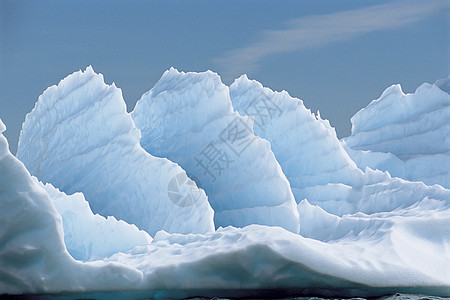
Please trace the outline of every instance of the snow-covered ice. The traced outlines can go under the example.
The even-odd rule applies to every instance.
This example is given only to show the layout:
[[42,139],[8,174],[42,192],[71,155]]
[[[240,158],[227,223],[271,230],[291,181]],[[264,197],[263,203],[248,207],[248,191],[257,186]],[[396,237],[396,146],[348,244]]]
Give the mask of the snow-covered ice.
[[221,81],[219,76],[211,71],[200,73],[184,73],[172,68],[165,72],[157,84],[138,101],[132,115],[136,125],[142,132],[141,144],[148,152],[161,157],[165,157],[180,164],[200,185],[206,191],[209,200],[215,212],[215,227],[230,225],[240,227],[252,224],[279,226],[296,233],[300,230],[296,204],[289,183],[276,160],[268,142],[256,137],[253,132],[251,119],[240,116],[234,111],[230,100],[228,88]]
[[126,109],[121,90],[112,85],[104,84],[103,75],[95,73],[90,66],[85,71],[78,71],[64,79],[56,86],[49,87],[39,98],[32,112],[27,115],[20,135],[17,156],[26,166],[30,172],[43,182],[52,184],[69,195],[81,191],[85,196],[94,212],[107,216],[112,216],[135,225],[153,235],[160,230],[182,233],[205,233],[214,229],[213,212],[203,190],[197,188],[194,182],[188,179],[183,169],[164,158],[157,158],[147,153],[139,144],[140,135]]
[[[119,88],[104,84],[102,77],[89,68],[84,72],[76,72],[43,94],[23,125],[18,155],[26,161],[25,165],[10,153],[3,132],[6,128],[0,120],[0,294],[120,292],[141,298],[158,297],[165,298],[203,296],[254,296],[256,290],[290,291],[294,294],[348,297],[378,296],[398,292],[450,296],[450,190],[438,185],[433,186],[392,177],[389,173],[369,168],[359,169],[345,150],[350,145],[339,141],[329,123],[307,110],[301,101],[283,93],[274,92],[242,76],[231,87],[232,108],[227,88],[214,73],[180,73],[173,69],[167,72],[156,86],[141,98],[143,138],[141,142],[151,155],[139,145],[140,134],[126,110]],[[238,157],[234,172],[245,177],[223,174],[211,182],[189,170],[195,163],[195,156],[215,137],[220,141],[221,126],[236,120],[248,124],[253,141]],[[245,205],[244,214],[234,212],[228,223],[270,219],[286,227],[249,224],[241,228],[230,227],[214,229],[213,212],[203,191],[197,188],[180,167],[165,158],[155,158],[151,154],[177,160],[207,192],[221,190],[232,198],[222,198],[226,207]],[[430,109],[418,109],[422,104],[408,104],[412,109],[397,109],[383,120],[395,120],[396,128],[410,129],[411,120],[434,119],[428,116]],[[154,210],[149,207],[155,203],[168,211],[150,226],[151,238],[135,221],[152,222]],[[269,200],[267,210],[258,210],[254,204],[267,198],[276,199],[276,191],[288,210],[281,210]],[[426,136],[430,141],[437,136],[448,139],[448,130],[442,119],[436,118],[437,135]],[[419,151],[430,159],[440,159],[438,153],[427,151],[422,146],[405,151]],[[437,86],[424,85],[435,95],[446,97]],[[438,116],[448,105],[437,105],[434,114]],[[251,196],[254,191],[254,197],[239,203],[240,195]],[[262,194],[258,180],[263,180],[267,186]],[[198,199],[187,193],[196,191],[203,195]],[[293,224],[300,227],[300,234],[289,228]],[[405,158],[392,151],[381,154]],[[238,167],[255,173],[239,172]],[[372,137],[370,145],[378,145]],[[246,190],[238,182],[249,185]],[[116,210],[107,207],[110,201]],[[371,113],[384,111],[378,108]]]

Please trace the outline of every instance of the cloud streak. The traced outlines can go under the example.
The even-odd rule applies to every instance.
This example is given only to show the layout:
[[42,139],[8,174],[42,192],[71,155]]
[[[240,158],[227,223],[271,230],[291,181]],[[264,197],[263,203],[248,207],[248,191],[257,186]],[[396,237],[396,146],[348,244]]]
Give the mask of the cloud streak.
[[397,28],[414,23],[438,11],[446,8],[445,1],[439,0],[435,1],[407,1],[397,2],[323,15],[314,15],[288,21],[285,29],[275,30],[267,30],[262,32],[256,42],[248,46],[230,51],[223,56],[213,60],[224,69],[224,77],[233,78],[243,73],[257,70],[264,58],[270,55],[288,53],[297,51],[323,47],[336,42],[349,40],[355,37],[372,32]]

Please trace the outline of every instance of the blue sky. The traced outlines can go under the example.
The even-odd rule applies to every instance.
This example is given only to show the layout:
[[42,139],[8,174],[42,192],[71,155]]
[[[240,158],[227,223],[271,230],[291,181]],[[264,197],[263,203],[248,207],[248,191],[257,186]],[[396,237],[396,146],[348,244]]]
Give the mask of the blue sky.
[[329,119],[341,139],[350,133],[350,117],[380,95],[390,84],[401,83],[405,92],[412,92],[423,82],[433,82],[448,75],[450,70],[450,21],[449,2],[444,0],[426,1],[352,1],[348,0],[288,1],[28,1],[0,1],[0,117],[8,128],[5,134],[9,141],[11,150],[15,153],[21,124],[41,93],[49,86],[75,71],[92,65],[96,71],[104,74],[107,83],[115,82],[122,90],[129,110],[133,109],[135,103],[143,93],[152,88],[164,71],[172,66],[183,71],[204,71],[210,69],[221,75],[224,83],[229,84],[243,73],[275,90],[287,90],[291,95],[302,99],[307,107],[314,111],[320,110],[322,117]]

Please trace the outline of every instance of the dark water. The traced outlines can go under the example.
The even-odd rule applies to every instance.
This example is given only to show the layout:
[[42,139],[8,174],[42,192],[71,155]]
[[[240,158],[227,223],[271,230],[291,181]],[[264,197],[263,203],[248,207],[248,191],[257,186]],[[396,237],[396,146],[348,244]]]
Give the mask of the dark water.
[[378,300],[449,300],[450,297],[440,297],[427,295],[413,294],[396,294],[377,297],[350,297],[345,298],[335,297],[308,297],[284,296],[278,297],[277,292],[271,291],[262,291],[261,290],[248,293],[248,295],[244,297],[232,291],[224,291],[223,294],[229,294],[228,297],[196,296],[192,296],[184,297],[183,292],[179,292],[179,293],[171,291],[170,295],[166,293],[148,291],[134,292],[94,293],[81,293],[59,294],[22,295],[0,295],[0,299],[51,299],[60,300],[65,299],[69,300],[76,299],[96,299],[100,300],[105,299],[177,299],[204,300],[215,300],[238,299],[271,299],[294,300]]

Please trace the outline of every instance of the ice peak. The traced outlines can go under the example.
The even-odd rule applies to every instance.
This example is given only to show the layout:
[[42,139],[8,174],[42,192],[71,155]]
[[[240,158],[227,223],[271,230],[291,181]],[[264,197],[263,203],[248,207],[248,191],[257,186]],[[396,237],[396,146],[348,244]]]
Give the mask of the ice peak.
[[6,130],[6,126],[0,118],[0,133],[2,133]]
[[150,92],[145,93],[137,103],[132,115],[136,125],[142,132],[141,145],[149,152],[176,162],[201,181],[201,185],[208,194],[209,200],[215,211],[215,222],[217,226],[231,225],[240,227],[255,223],[280,226],[294,232],[298,232],[298,216],[294,199],[287,180],[278,165],[268,142],[257,138],[252,129],[252,119],[240,116],[233,110],[228,87],[223,84],[217,74],[210,71],[199,73],[187,72],[167,71]]
[[370,107],[370,105],[383,101],[385,101],[385,99],[398,99],[397,97],[393,98],[390,98],[390,96],[399,95],[399,96],[403,96],[405,95],[400,84],[394,84],[392,85],[386,89],[378,99],[372,101],[369,105]]

